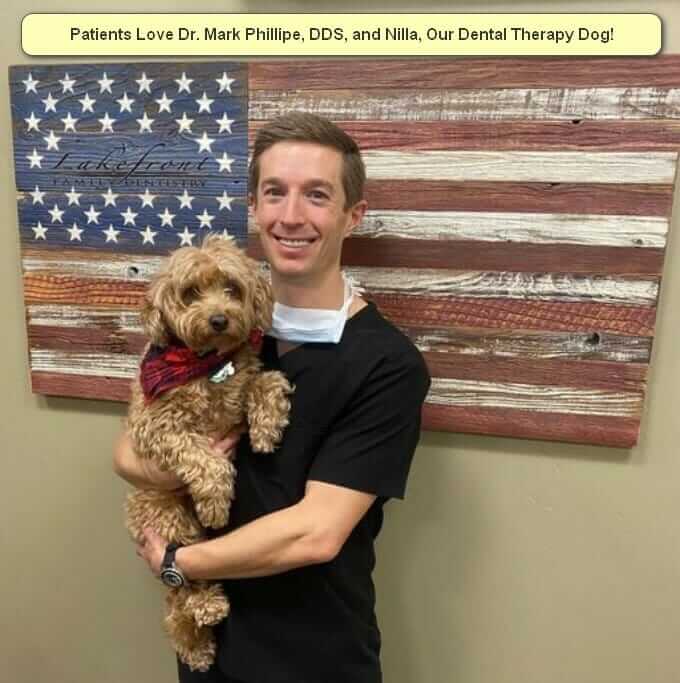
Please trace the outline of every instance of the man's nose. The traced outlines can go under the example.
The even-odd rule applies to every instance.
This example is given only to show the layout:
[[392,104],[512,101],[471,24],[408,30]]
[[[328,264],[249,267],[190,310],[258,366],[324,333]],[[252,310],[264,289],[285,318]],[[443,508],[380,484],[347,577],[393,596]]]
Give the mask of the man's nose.
[[282,216],[281,215],[281,220],[284,224],[295,225],[305,222],[302,210],[301,201],[299,197],[291,194],[286,198]]

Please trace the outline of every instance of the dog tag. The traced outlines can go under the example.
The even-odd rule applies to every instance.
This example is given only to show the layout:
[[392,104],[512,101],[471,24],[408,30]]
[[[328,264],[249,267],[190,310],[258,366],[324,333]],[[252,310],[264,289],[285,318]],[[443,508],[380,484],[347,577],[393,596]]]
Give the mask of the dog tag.
[[221,368],[210,377],[210,382],[216,383],[220,383],[225,381],[229,377],[235,374],[235,369],[232,362],[230,361]]

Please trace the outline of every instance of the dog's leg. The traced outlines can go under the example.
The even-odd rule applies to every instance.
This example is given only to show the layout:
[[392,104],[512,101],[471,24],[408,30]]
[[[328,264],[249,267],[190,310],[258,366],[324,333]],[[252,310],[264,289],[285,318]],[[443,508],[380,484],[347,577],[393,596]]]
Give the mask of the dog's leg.
[[229,614],[229,603],[223,591],[221,584],[200,581],[191,583],[186,594],[185,603],[185,611],[192,615],[198,626],[211,626],[217,624]]
[[294,389],[282,373],[275,371],[268,371],[257,374],[247,388],[246,403],[250,439],[253,450],[260,452],[272,452],[282,437],[283,431],[287,425],[290,408],[290,402],[288,397]]
[[215,660],[216,646],[215,637],[210,627],[198,625],[191,614],[186,609],[186,596],[181,589],[170,589],[166,597],[166,604],[167,612],[164,621],[164,625],[172,646],[180,658],[192,670],[207,671]]
[[194,502],[196,513],[201,524],[206,527],[220,528],[226,525],[230,503],[233,497],[233,488],[236,472],[230,460],[219,456],[213,449],[208,436],[190,432],[160,434],[154,444],[153,460],[157,463],[161,463],[164,468],[175,473],[188,485],[190,494]]

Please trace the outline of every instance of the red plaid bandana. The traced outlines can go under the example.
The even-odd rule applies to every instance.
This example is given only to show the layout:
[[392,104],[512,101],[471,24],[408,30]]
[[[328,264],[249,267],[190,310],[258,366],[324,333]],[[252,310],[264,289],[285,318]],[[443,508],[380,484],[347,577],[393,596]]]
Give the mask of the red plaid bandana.
[[[177,340],[166,347],[151,346],[143,358],[141,365],[140,379],[145,399],[147,404],[169,389],[185,384],[196,378],[212,374],[225,366],[236,352],[228,355],[219,354],[215,350],[200,356]],[[256,329],[252,331],[249,337],[249,342],[258,354],[262,344],[263,330]]]

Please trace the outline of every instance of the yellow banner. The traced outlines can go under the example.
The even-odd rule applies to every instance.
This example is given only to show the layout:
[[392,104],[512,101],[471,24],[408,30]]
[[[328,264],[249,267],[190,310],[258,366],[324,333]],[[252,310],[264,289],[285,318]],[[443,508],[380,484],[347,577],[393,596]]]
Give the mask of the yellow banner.
[[22,23],[22,48],[30,56],[309,56],[390,56],[429,57],[457,55],[522,56],[636,56],[653,55],[661,51],[661,20],[657,15],[646,13],[579,14],[460,14],[456,13],[324,14],[160,14],[27,14]]

